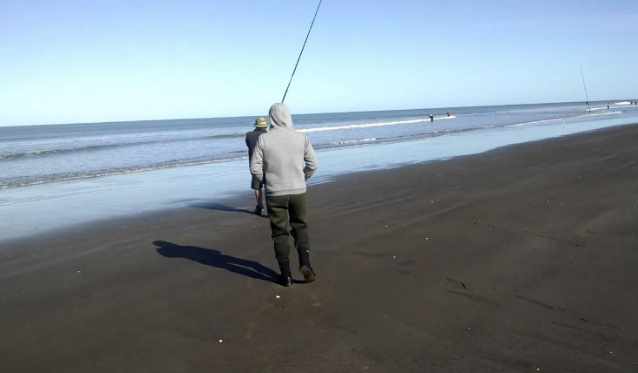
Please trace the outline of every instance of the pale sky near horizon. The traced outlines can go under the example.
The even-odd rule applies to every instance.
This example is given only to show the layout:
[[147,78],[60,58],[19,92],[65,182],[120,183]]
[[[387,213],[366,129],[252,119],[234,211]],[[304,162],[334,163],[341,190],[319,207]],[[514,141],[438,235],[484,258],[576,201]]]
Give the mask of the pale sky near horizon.
[[[280,99],[316,5],[316,0],[206,1],[117,0],[75,1],[0,0],[0,126],[13,125],[253,115],[264,114],[270,105]],[[325,0],[287,102],[295,113],[376,110],[585,100],[579,70],[583,66],[592,100],[638,97],[638,0],[580,1],[469,1],[397,1]]]

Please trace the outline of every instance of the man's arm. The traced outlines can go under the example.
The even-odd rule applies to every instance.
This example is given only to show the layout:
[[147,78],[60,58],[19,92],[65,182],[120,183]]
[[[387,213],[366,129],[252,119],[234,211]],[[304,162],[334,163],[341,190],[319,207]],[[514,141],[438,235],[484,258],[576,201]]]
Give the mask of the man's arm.
[[264,177],[263,166],[263,140],[261,136],[260,136],[255,147],[252,158],[250,164],[250,168],[251,174],[257,178],[262,182]]
[[318,167],[318,162],[316,158],[315,152],[308,138],[306,136],[305,140],[305,144],[304,155],[305,166],[304,170],[305,178],[308,179],[314,174]]

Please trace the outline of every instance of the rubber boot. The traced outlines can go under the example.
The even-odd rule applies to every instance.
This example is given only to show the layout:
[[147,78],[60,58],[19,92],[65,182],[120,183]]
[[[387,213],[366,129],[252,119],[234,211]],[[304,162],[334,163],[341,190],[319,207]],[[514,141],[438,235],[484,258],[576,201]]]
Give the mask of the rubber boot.
[[291,287],[293,283],[293,281],[289,262],[281,262],[279,263],[280,271],[280,284],[285,287]]
[[305,282],[307,283],[314,282],[316,279],[316,275],[313,269],[309,265],[305,265],[301,267],[300,266],[300,271],[304,277]]

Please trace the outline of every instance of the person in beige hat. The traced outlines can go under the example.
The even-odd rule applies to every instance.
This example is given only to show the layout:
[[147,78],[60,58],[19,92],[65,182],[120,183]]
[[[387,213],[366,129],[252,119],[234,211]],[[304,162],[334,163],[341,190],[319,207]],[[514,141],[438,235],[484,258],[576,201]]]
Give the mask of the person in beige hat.
[[[268,125],[267,119],[263,117],[260,117],[255,120],[255,129],[247,133],[246,132],[245,141],[248,148],[249,157],[249,161],[252,161],[254,150],[260,136],[267,133]],[[252,176],[251,187],[254,191],[257,205],[254,211],[256,215],[267,216],[267,212],[264,206],[264,188],[265,184],[264,181]]]

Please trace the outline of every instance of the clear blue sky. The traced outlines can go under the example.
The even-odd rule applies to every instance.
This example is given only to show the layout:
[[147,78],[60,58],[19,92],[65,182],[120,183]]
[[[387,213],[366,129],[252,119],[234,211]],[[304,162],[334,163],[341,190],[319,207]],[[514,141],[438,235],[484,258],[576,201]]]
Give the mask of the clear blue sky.
[[[271,103],[279,100],[316,4],[314,0],[203,1],[121,0],[0,0],[0,125],[251,115],[263,114]],[[638,97],[638,0],[444,1],[407,0],[399,1],[326,0],[287,102],[296,113],[583,100],[579,69],[582,63],[593,99]]]

